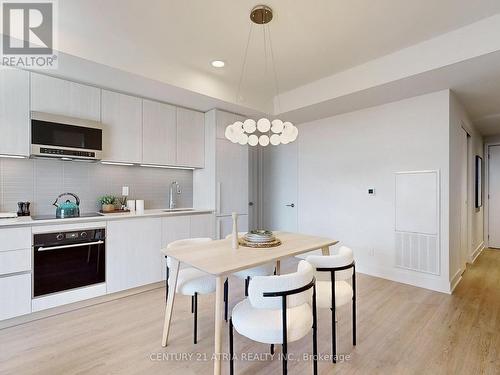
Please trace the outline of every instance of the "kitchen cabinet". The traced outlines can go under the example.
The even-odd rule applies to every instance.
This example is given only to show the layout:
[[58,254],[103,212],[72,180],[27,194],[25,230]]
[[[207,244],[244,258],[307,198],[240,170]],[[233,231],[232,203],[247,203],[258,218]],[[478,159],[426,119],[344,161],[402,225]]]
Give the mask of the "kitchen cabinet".
[[[198,215],[164,217],[162,220],[162,248],[164,248],[171,242],[184,239],[205,237],[214,238],[214,216],[211,214],[200,214]],[[164,281],[166,277],[166,265],[165,258],[159,251],[158,253],[163,258],[162,263],[162,277]]]
[[26,314],[31,312],[31,273],[26,273],[24,274],[20,274],[2,277],[0,277],[0,320],[7,319]]
[[211,214],[202,214],[198,215],[192,215],[190,225],[190,238],[198,238],[203,237],[214,238],[214,216]]
[[31,73],[31,110],[96,121],[101,121],[101,90],[98,88],[62,79],[34,73]]
[[221,139],[216,139],[216,166],[217,196],[216,200],[217,204],[216,210],[218,215],[227,215],[233,212],[240,214],[248,214],[248,201],[249,181],[248,177],[249,171],[249,157],[248,146],[243,146],[239,144],[235,144],[227,140]]
[[107,292],[112,293],[156,282],[161,281],[162,277],[160,251],[162,243],[162,218],[138,218],[125,220],[111,221],[107,222],[107,231],[106,250],[107,254],[106,265],[106,274]]
[[29,73],[25,71],[15,69],[1,68],[0,73],[0,154],[24,156],[29,156],[30,152],[30,130],[29,107]]
[[[223,239],[227,236],[232,233],[232,216],[220,216],[215,219],[217,220],[216,225],[216,239]],[[238,215],[238,232],[248,232],[249,223],[248,220],[248,215]]]
[[204,114],[199,112],[183,108],[177,108],[177,134],[176,138],[177,142],[177,165],[198,168],[203,168],[205,163],[205,127]]
[[137,163],[141,163],[142,157],[142,101],[140,98],[106,90],[102,90],[102,112],[103,134],[103,160],[116,162]]
[[149,100],[143,100],[142,148],[142,163],[148,164],[165,165],[175,165],[177,161],[177,140],[176,107],[170,105]]

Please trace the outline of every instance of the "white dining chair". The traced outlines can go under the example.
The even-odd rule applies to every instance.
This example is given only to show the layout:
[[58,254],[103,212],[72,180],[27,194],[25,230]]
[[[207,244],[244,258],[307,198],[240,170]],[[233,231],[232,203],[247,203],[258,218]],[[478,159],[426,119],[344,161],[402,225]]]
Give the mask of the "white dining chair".
[[[216,292],[216,279],[211,275],[192,267],[186,267],[179,269],[178,274],[176,291],[174,292],[191,297],[191,311],[194,315],[194,328],[193,339],[195,345],[197,342],[197,325],[198,303],[198,295],[209,294]],[[191,239],[178,240],[172,242],[167,245],[167,250],[177,248],[187,247],[200,243],[205,243],[213,240],[210,238],[193,238]],[[171,266],[171,261],[169,257],[165,256],[167,265],[166,272],[166,298],[168,298],[169,288],[169,270]]]
[[[266,263],[266,264],[254,267],[233,273],[232,275],[244,281],[245,285],[245,297],[249,296],[248,295],[248,289],[249,283],[252,278],[256,276],[267,276],[275,274],[275,263]],[[225,319],[227,322],[228,316],[228,308],[229,300],[228,302],[229,290],[229,283],[227,277],[224,284],[224,291],[225,313]],[[238,237],[244,236],[247,232],[239,232]],[[231,234],[225,237],[229,239],[233,236]]]
[[[352,302],[352,335],[353,345],[356,346],[356,287],[355,264],[352,250],[345,246],[341,246],[337,254],[328,256],[314,255],[307,257],[307,261],[314,267],[316,280],[316,299],[318,308],[326,308],[331,309],[332,331],[332,362],[336,363],[337,334],[336,333],[336,309],[349,303]],[[352,278],[352,285],[346,281]],[[336,282],[332,283],[333,279]]]
[[229,323],[230,374],[234,375],[234,355],[233,328],[241,335],[255,341],[271,345],[271,353],[274,354],[274,344],[282,344],[282,358],[283,374],[287,374],[287,343],[299,340],[308,334],[313,329],[313,373],[317,375],[317,327],[316,304],[314,272],[313,267],[305,261],[301,261],[298,266],[297,272],[280,276],[257,276],[253,278],[249,286],[249,297],[234,306]]

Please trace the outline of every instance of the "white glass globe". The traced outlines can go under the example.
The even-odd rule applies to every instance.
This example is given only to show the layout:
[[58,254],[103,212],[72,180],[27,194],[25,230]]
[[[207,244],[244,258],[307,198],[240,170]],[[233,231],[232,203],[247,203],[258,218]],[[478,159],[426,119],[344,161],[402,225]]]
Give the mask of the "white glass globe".
[[292,142],[296,140],[298,135],[298,128],[294,126],[292,129],[291,133],[288,137],[288,134],[287,136],[290,142]]
[[231,125],[234,130],[235,134],[242,134],[244,132],[243,127],[243,123],[239,122],[237,122],[232,125]]
[[234,143],[237,143],[238,139],[238,135],[232,125],[226,127],[225,133],[225,137],[229,140]]
[[285,134],[281,134],[280,137],[280,139],[281,143],[286,145],[287,144],[291,141],[289,139]]
[[248,144],[251,146],[255,146],[259,143],[259,139],[257,135],[253,134],[248,137]]
[[271,125],[270,121],[266,118],[262,118],[258,120],[257,124],[257,128],[259,131],[264,133],[269,131],[271,126]]
[[241,145],[246,145],[248,142],[248,138],[249,138],[247,134],[243,133],[239,135],[238,136],[238,143]]
[[283,130],[283,121],[279,119],[276,119],[272,121],[272,124],[271,131],[275,133],[281,133]]
[[279,145],[281,142],[281,140],[280,135],[276,134],[273,134],[270,138],[270,143],[275,146]]
[[267,146],[269,144],[270,140],[268,136],[266,135],[261,135],[259,138],[259,144],[262,146]]
[[256,124],[255,120],[251,119],[246,119],[243,124],[243,128],[245,132],[250,134],[256,131]]

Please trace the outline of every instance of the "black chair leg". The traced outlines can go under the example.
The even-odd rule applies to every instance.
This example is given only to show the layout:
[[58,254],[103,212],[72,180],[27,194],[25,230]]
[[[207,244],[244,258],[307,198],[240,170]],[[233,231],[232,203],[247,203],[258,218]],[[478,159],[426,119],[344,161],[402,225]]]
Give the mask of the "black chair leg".
[[286,314],[287,310],[286,300],[286,296],[283,296],[282,299],[282,354],[282,369],[283,375],[287,375],[287,318]]
[[274,344],[271,344],[270,347],[270,354],[273,355],[274,355],[275,352],[275,348]]
[[248,297],[248,290],[250,279],[249,275],[245,280],[245,297]]
[[230,375],[233,375],[234,373],[234,357],[233,336],[233,328],[232,319],[230,319],[229,322],[229,342],[230,362]]
[[352,321],[353,327],[353,345],[356,346],[356,282],[355,269],[354,267],[353,274],[352,282],[353,286],[353,290],[352,309],[352,317],[353,323]]
[[194,296],[195,295],[191,296],[191,313],[194,313]]
[[194,296],[194,344],[197,344],[197,294],[195,291]]
[[313,304],[312,302],[313,308],[313,375],[317,375],[318,371],[317,360],[318,355],[317,344],[317,316],[316,295],[316,287],[314,284],[313,289]]
[[224,285],[224,294],[225,312],[224,310],[225,318],[226,323],[228,320],[228,283],[228,279],[226,278]]
[[336,363],[336,319],[335,308],[333,308],[331,309],[332,313],[332,362],[335,363]]

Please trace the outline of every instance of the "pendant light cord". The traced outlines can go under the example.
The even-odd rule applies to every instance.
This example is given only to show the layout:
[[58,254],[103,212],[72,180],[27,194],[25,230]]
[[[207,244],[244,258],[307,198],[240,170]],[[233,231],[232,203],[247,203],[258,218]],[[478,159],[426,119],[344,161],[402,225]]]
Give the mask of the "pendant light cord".
[[[280,90],[279,88],[278,77],[276,68],[275,59],[273,48],[272,40],[270,32],[268,28],[268,36],[270,47],[270,52],[273,70],[275,86],[277,103],[278,110],[278,114],[281,113],[281,100],[279,94]],[[269,28],[268,24],[267,27]]]
[[244,56],[241,73],[240,76],[236,97],[236,103],[238,103],[240,98],[240,94],[243,81],[243,78],[246,66],[248,53],[249,46],[250,44],[253,27],[253,23],[251,23],[246,46]]

